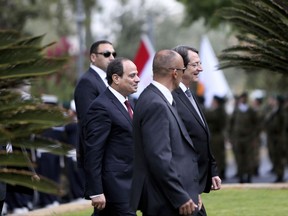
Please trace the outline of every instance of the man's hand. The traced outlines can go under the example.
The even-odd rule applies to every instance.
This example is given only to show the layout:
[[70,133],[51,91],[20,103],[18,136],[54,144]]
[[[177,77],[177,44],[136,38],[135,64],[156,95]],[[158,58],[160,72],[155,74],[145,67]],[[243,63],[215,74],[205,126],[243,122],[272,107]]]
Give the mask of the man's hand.
[[179,210],[179,214],[182,215],[192,215],[192,214],[198,206],[192,201],[192,199],[189,200],[189,201],[185,203],[181,206],[180,206]]
[[202,199],[200,193],[198,196],[198,210],[200,211],[202,207],[203,204]]
[[213,190],[217,190],[221,189],[221,180],[219,176],[215,176],[213,177],[212,178],[212,184],[211,189]]
[[105,194],[100,194],[102,195],[99,195],[95,197],[94,197],[90,200],[92,201],[91,205],[95,207],[96,209],[101,210],[105,208],[106,203],[106,199],[104,195]]

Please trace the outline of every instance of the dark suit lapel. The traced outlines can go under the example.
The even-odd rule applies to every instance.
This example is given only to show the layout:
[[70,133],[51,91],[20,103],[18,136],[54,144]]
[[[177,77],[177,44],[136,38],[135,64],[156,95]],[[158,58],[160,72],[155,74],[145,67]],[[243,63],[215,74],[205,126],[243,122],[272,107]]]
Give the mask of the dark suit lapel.
[[[190,101],[187,97],[185,93],[183,92],[181,88],[179,88],[174,91],[178,94],[179,98],[188,109],[190,110],[194,117],[197,121],[199,124],[200,125],[206,130],[206,125],[208,124],[206,124],[205,120],[205,125],[204,125],[197,112]],[[192,92],[192,95],[194,99],[199,110],[203,120],[204,120],[203,115],[202,116],[201,110],[200,110],[196,100],[195,99],[195,98]]]
[[130,117],[128,112],[116,97],[111,91],[107,88],[105,92],[107,94],[108,98],[110,98],[112,103],[116,106],[123,115],[128,121],[132,126],[132,119]]
[[151,86],[147,86],[150,88],[157,94],[162,98],[169,108],[176,120],[179,126],[181,132],[189,144],[195,149],[195,148],[191,139],[180,117],[179,116],[177,111],[176,108],[173,107],[161,92],[152,84],[149,85]]
[[[204,115],[201,109],[195,96],[193,92],[192,91],[192,95],[197,106],[203,120],[205,124],[204,126],[206,130],[207,129],[208,129],[206,120]],[[203,123],[199,117],[198,117],[200,119],[202,126],[203,124]]]
[[100,89],[102,89],[102,92],[104,92],[104,91],[107,87],[103,81],[102,79],[97,72],[90,67],[89,69],[89,73],[94,77],[95,77],[98,82],[97,84]]

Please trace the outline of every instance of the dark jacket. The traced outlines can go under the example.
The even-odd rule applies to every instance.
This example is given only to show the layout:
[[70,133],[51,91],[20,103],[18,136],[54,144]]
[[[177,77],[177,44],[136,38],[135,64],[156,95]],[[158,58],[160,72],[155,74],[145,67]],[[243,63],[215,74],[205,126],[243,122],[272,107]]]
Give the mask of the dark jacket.
[[205,126],[202,122],[194,107],[180,87],[172,92],[173,97],[176,103],[177,110],[179,114],[185,125],[191,139],[198,153],[198,163],[200,179],[200,193],[205,192],[209,192],[211,188],[212,182],[212,177],[218,175],[217,166],[214,157],[211,152],[210,145],[210,135],[207,123],[203,114],[196,100],[194,96],[194,98],[205,124]]

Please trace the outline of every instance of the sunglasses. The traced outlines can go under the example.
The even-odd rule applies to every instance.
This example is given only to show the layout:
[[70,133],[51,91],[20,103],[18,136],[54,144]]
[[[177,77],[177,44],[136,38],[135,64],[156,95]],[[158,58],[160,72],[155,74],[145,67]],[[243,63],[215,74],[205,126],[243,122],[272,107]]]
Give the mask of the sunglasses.
[[117,54],[115,53],[117,52],[104,51],[106,52],[102,52],[96,53],[94,54],[99,54],[104,56],[106,58],[110,57],[111,55],[112,54],[114,58],[115,58]]

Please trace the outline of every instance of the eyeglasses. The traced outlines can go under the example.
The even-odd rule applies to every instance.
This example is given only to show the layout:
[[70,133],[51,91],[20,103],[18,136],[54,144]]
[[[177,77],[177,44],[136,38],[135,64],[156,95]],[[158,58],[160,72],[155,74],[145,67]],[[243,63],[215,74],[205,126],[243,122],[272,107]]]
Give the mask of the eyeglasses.
[[201,66],[202,66],[202,63],[200,62],[196,62],[194,63],[190,63],[186,64],[189,65],[193,67],[194,68]]
[[178,71],[179,70],[183,72],[184,73],[186,69],[186,67],[182,67],[184,68],[167,68],[170,70],[174,70]]
[[99,54],[104,56],[106,58],[110,57],[111,55],[112,54],[114,58],[115,58],[117,54],[115,53],[117,52],[104,51],[106,52],[102,52],[96,53],[94,54]]

